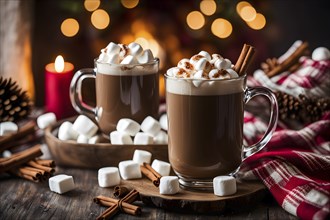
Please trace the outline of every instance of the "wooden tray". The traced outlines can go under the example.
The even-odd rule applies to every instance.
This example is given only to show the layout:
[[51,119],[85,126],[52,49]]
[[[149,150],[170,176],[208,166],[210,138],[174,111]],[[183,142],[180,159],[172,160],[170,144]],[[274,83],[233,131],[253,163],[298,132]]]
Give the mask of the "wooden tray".
[[245,182],[237,182],[237,191],[234,195],[221,197],[216,196],[211,192],[198,192],[181,189],[179,193],[174,195],[163,195],[159,194],[159,189],[152,184],[150,180],[143,178],[144,179],[128,180],[122,180],[121,185],[134,188],[140,192],[140,196],[143,203],[164,209],[177,212],[194,213],[208,213],[212,212],[221,213],[229,211],[234,212],[245,211],[253,209],[263,199],[266,194],[266,188],[262,183],[253,181]]
[[133,154],[136,149],[145,150],[151,152],[153,156],[152,159],[157,159],[165,161],[168,161],[167,145],[113,145],[109,143],[87,144],[81,144],[74,141],[62,141],[57,138],[58,130],[63,121],[74,121],[74,117],[69,119],[63,120],[58,122],[52,126],[48,127],[45,131],[45,141],[49,149],[51,154],[57,165],[72,167],[87,168],[91,168],[96,169],[107,166],[118,166],[119,162],[125,160],[129,160],[133,158]]

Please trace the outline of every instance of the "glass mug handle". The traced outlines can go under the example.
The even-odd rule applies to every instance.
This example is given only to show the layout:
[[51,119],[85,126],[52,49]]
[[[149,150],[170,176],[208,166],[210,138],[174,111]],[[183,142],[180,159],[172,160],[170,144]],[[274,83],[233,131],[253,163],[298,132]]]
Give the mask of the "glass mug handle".
[[269,99],[271,112],[270,113],[270,118],[269,122],[268,127],[263,137],[256,143],[250,146],[243,146],[242,158],[243,160],[251,156],[259,151],[269,142],[276,127],[278,118],[278,107],[277,100],[275,96],[272,92],[272,91],[267,88],[263,87],[257,87],[253,88],[247,88],[245,92],[245,96],[244,100],[245,104],[251,99],[256,96],[261,95],[265,96]]
[[87,114],[95,116],[96,110],[97,109],[83,102],[81,90],[82,90],[82,83],[84,79],[91,78],[96,79],[95,73],[94,69],[90,68],[86,68],[84,69],[78,70],[73,77],[71,81],[70,88],[70,98],[72,105],[76,111],[80,114]]

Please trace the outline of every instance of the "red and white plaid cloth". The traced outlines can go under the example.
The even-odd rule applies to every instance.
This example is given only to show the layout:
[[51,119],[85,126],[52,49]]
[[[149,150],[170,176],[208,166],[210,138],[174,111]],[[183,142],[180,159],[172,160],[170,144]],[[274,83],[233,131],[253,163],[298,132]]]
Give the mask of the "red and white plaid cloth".
[[[249,179],[257,177],[261,180],[270,191],[279,204],[288,212],[302,219],[330,219],[330,112],[327,112],[320,120],[305,126],[301,130],[296,130],[278,125],[277,129],[274,133],[272,138],[263,150],[245,160],[239,174],[241,178]],[[260,85],[267,87],[275,91],[282,91],[297,97],[302,93],[308,96],[312,95],[321,97],[330,96],[330,61],[315,61],[305,57],[299,61],[303,63],[300,68],[294,73],[285,72],[269,79],[263,71],[259,70],[254,73],[254,77],[248,78],[248,85],[253,87]],[[244,128],[245,144],[250,144],[254,143],[261,138],[267,126],[264,121],[254,116],[246,111],[244,117],[245,121]]]

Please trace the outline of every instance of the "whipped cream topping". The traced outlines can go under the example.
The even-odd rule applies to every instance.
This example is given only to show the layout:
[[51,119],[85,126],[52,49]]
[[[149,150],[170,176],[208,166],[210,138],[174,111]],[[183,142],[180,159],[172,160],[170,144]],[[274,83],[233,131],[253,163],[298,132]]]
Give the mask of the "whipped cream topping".
[[227,59],[218,54],[212,54],[212,57],[207,51],[202,51],[195,55],[194,55],[189,59],[185,58],[179,61],[176,67],[173,67],[167,70],[167,75],[172,77],[181,78],[186,78],[202,80],[217,79],[231,79],[240,77],[233,68],[234,66],[229,59]]
[[141,45],[135,42],[133,42],[127,45],[125,44],[118,44],[111,42],[110,42],[106,48],[102,49],[98,59],[97,61],[101,63],[116,64],[141,64],[150,63],[154,61],[155,59],[151,50],[149,49],[144,50]]

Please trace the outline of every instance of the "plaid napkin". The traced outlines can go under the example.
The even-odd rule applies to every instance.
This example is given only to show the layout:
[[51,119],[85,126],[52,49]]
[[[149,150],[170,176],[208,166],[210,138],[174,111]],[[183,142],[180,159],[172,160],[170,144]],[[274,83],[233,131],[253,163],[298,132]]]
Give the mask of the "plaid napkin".
[[[280,123],[279,124],[270,141],[263,150],[245,160],[240,171],[239,176],[244,179],[259,178],[270,191],[279,204],[288,212],[302,219],[330,219],[330,112],[326,112],[320,120],[305,126],[299,130],[295,130]],[[262,85],[276,91],[281,91],[297,97],[301,94],[319,96],[319,97],[330,96],[330,61],[315,61],[305,57],[300,60],[301,66],[296,72],[292,73],[285,72],[274,77],[270,78],[261,70],[256,71],[253,77],[248,78],[248,86],[254,86]],[[249,112],[245,112],[244,118],[245,120],[244,128],[245,144],[250,144],[254,143],[261,138],[267,126],[262,119],[254,116]]]

